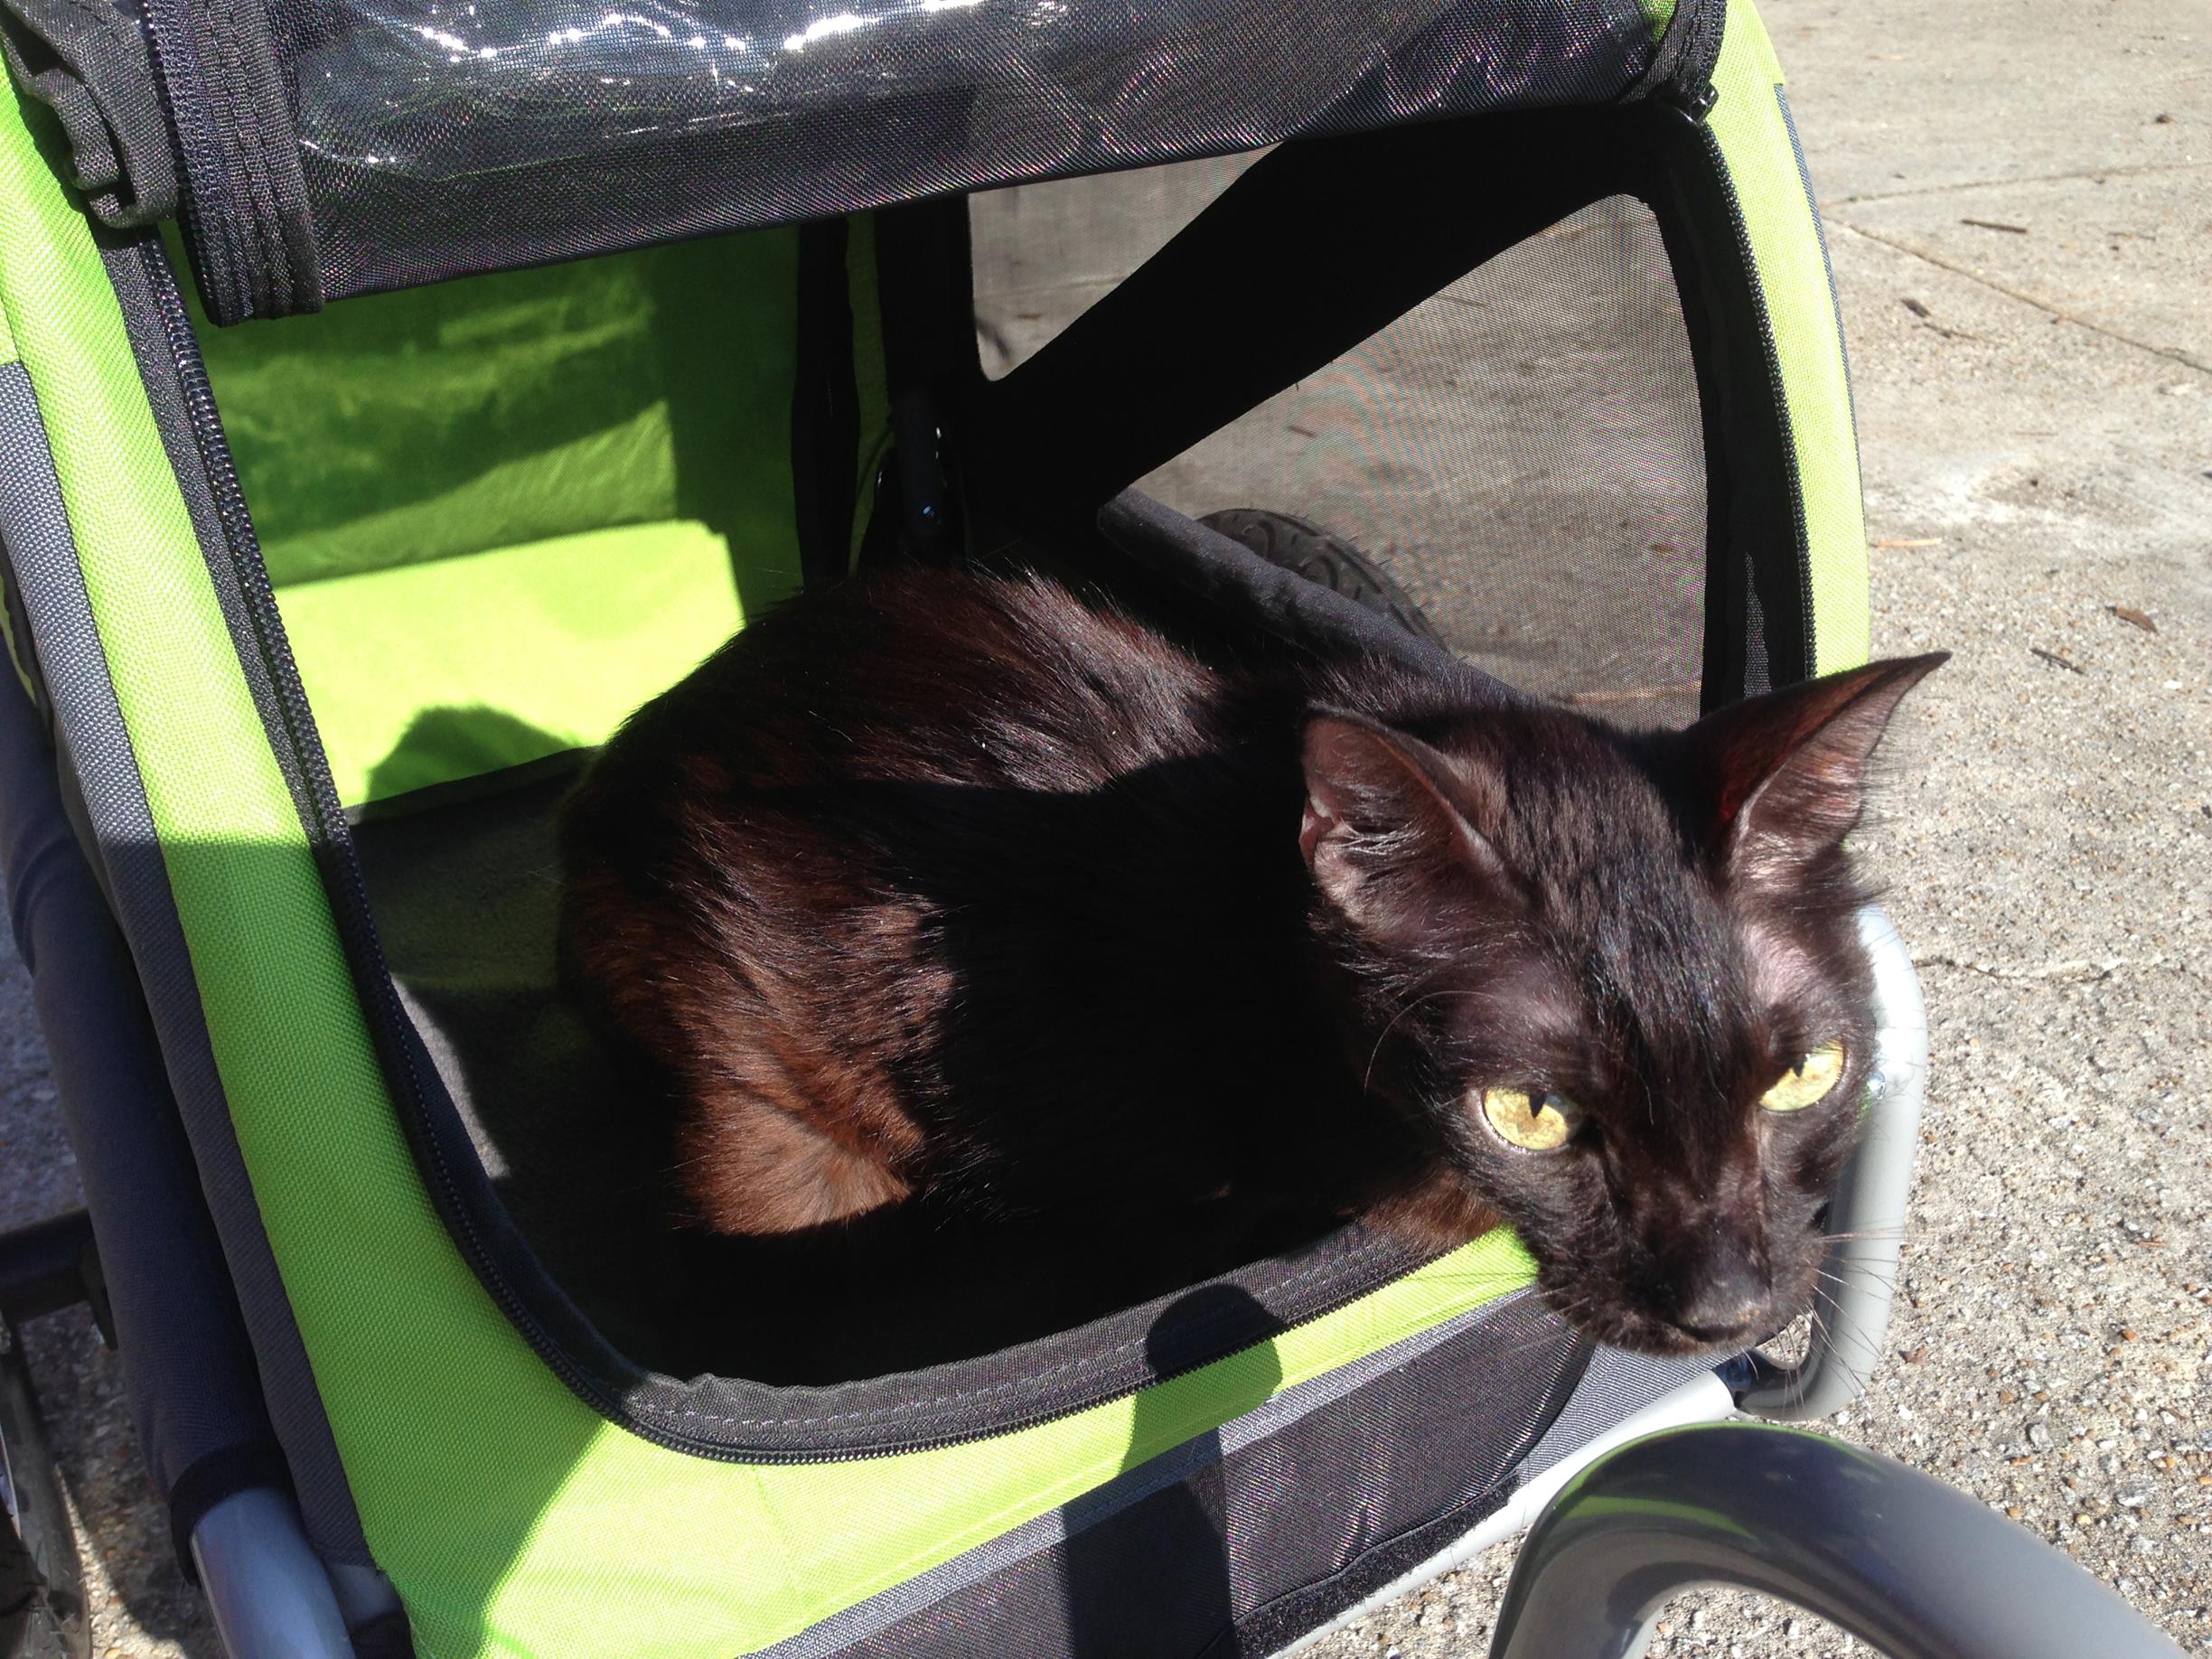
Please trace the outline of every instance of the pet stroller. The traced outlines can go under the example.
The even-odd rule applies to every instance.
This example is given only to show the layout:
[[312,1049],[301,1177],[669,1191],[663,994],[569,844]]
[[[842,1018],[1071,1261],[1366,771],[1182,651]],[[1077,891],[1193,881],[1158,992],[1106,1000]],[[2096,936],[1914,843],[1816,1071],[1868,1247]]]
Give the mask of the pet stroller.
[[[1895,1242],[1837,1242],[1853,1270],[1802,1364],[1688,1365],[1595,1348],[1545,1311],[1507,1234],[1428,1261],[1358,1230],[1021,1347],[912,1373],[793,1388],[681,1371],[670,1333],[744,1309],[668,1307],[604,1065],[554,991],[549,820],[581,755],[765,605],[873,562],[1041,557],[1191,635],[1454,651],[1533,689],[1617,714],[1674,717],[1863,659],[1868,586],[1848,385],[1820,239],[1768,43],[1748,5],[1706,0],[1446,0],[1402,7],[898,0],[867,12],[761,0],[604,10],[552,0],[149,0],[143,11],[5,0],[14,95],[0,116],[0,534],[6,548],[5,850],[12,903],[90,1210],[10,1239],[0,1279],[12,1321],[89,1295],[118,1346],[148,1464],[233,1654],[1146,1654],[1280,1648],[1413,1573],[1513,1531],[1597,1447],[1668,1421],[1832,1410],[1873,1363]],[[1889,1033],[1867,1144],[1832,1210],[1839,1233],[1899,1220],[1919,1091],[1917,994],[1897,939],[1871,918]],[[10,1511],[63,1638],[84,1634],[27,1390],[10,1359]]]

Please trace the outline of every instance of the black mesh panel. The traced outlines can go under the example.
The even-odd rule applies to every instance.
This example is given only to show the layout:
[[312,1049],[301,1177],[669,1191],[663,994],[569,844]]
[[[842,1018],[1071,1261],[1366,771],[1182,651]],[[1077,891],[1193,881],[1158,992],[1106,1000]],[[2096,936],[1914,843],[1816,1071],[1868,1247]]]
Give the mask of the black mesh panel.
[[[1238,507],[1266,509],[1345,541],[1382,565],[1457,653],[1514,684],[1635,725],[1694,716],[1703,641],[1707,478],[1692,350],[1656,220],[1638,201],[1614,194],[1496,256],[1336,360],[1149,473],[1137,487],[1193,517]],[[978,199],[973,207],[979,345],[987,372],[1015,368],[1162,244],[1250,164],[1238,157],[1132,176],[1026,187]],[[1295,231],[1254,258],[1298,259]]]

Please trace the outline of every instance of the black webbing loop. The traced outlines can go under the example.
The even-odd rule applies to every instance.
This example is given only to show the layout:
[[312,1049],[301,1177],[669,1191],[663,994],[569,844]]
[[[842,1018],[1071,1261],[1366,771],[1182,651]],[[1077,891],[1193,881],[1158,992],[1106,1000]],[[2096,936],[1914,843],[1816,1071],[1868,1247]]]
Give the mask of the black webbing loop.
[[174,215],[177,205],[177,171],[145,38],[135,19],[98,0],[0,0],[0,48],[19,87],[30,97],[51,107],[60,122],[70,148],[70,179],[99,221],[117,230],[143,226]]

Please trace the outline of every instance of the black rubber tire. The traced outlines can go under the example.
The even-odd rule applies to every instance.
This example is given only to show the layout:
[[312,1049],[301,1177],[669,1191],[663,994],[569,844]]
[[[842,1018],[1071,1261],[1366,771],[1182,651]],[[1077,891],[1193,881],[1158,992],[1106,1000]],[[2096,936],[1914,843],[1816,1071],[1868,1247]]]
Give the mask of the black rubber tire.
[[90,1630],[77,1545],[16,1333],[11,1325],[0,1320],[0,1457],[5,1457],[14,1516],[0,1507],[0,1659],[89,1659]]
[[1199,521],[1271,562],[1386,616],[1414,635],[1440,646],[1444,643],[1418,604],[1383,568],[1343,538],[1291,515],[1261,508],[1234,508],[1205,514]]

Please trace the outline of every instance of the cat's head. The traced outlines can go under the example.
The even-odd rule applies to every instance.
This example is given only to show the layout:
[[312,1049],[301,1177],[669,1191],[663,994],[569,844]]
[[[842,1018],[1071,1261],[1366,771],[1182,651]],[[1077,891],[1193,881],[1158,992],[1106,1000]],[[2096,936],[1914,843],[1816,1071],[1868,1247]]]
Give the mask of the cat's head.
[[1560,710],[1528,708],[1389,720],[1323,708],[1309,715],[1303,741],[1308,797],[1300,840],[1317,895],[1316,923],[1354,998],[1350,1039],[1369,1094],[1517,1230],[1540,1263],[1540,1284],[1557,1309],[1600,1340],[1675,1354],[1737,1346],[1769,1335],[1808,1304],[1821,1267],[1823,1210],[1853,1142],[1872,1055],[1871,976],[1855,921],[1865,898],[1841,847],[1862,811],[1869,761],[1901,696],[1945,659],[1938,655],[1882,662],[1728,707],[1683,731],[1628,734]]

